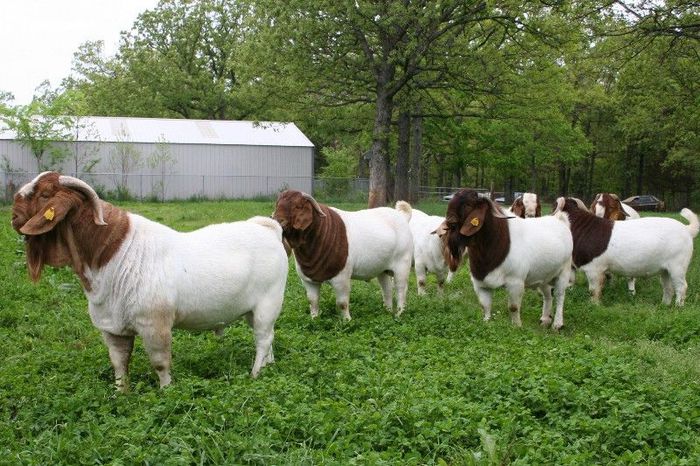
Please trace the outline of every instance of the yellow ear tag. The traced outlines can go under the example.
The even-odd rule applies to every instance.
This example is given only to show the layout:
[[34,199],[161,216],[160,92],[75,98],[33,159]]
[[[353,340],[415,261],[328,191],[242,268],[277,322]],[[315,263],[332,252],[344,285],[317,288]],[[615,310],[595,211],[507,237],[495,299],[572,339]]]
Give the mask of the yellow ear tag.
[[475,217],[475,218],[472,219],[470,223],[474,226],[479,226],[479,219]]
[[55,216],[55,212],[54,207],[51,207],[45,211],[43,217],[44,215],[44,218],[50,221],[54,219]]

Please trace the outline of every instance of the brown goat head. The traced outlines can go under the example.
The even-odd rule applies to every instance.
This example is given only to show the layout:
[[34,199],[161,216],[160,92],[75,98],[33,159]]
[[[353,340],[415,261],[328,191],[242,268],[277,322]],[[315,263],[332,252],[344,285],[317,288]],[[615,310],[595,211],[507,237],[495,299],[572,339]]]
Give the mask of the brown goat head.
[[279,194],[273,215],[273,218],[279,222],[284,231],[296,230],[301,231],[306,230],[313,223],[314,215],[326,217],[316,200],[310,195],[300,191],[292,190],[286,190]]
[[515,199],[510,209],[512,213],[516,216],[523,218],[525,218],[525,207],[524,205],[522,196],[519,196],[519,197]]
[[621,202],[619,198],[616,194],[608,193],[598,193],[592,203],[590,208],[591,212],[600,217],[601,217],[613,220],[624,220],[629,216],[624,210]]
[[464,189],[456,193],[448,204],[445,222],[448,249],[450,253],[449,267],[453,272],[457,269],[466,249],[485,224],[491,221],[493,217],[502,218],[508,218],[500,209],[487,198],[478,196],[476,190]]
[[96,224],[104,225],[102,208],[98,196],[92,188],[81,180],[54,172],[44,172],[25,185],[15,194],[12,212],[12,226],[18,233],[25,235],[28,269],[33,282],[40,278],[44,264],[59,267],[75,263],[75,247],[72,229],[68,225],[69,219],[82,213],[93,219]]

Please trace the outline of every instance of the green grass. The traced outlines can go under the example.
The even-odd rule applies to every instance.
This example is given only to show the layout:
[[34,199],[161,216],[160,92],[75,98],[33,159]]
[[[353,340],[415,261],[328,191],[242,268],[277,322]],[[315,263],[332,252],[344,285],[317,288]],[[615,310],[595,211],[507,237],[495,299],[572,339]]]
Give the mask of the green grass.
[[[625,279],[616,278],[605,288],[602,306],[590,305],[584,277],[567,294],[564,329],[558,334],[538,326],[541,301],[535,291],[525,293],[522,329],[510,326],[504,292],[495,293],[493,322],[484,323],[466,271],[461,269],[442,297],[435,295],[435,281],[429,282],[430,295],[418,298],[412,276],[407,312],[398,320],[383,310],[377,282],[353,282],[350,323],[342,322],[336,313],[331,288],[323,287],[320,318],[311,320],[303,289],[291,263],[284,308],[276,327],[275,364],[264,368],[258,380],[249,379],[254,350],[251,332],[243,322],[228,328],[222,340],[209,333],[175,332],[173,348],[173,385],[161,391],[139,341],[131,365],[131,394],[115,395],[107,351],[86,312],[86,301],[71,271],[46,269],[40,284],[32,284],[27,277],[22,241],[9,225],[10,209],[3,206],[0,210],[0,414],[0,464],[402,464],[698,464],[700,460],[700,267],[696,256],[690,266],[688,301],[683,309],[661,306],[661,286],[656,278],[638,279],[636,296],[627,295]],[[121,205],[183,231],[211,223],[272,213],[272,201],[127,204]],[[431,213],[444,214],[445,203],[418,206]],[[361,204],[339,204],[343,209],[359,209]]]

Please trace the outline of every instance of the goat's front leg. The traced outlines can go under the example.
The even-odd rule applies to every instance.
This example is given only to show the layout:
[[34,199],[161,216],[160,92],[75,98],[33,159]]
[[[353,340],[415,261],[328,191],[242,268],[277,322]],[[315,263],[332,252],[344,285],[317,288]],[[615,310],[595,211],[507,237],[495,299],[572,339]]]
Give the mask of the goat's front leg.
[[472,281],[475,293],[482,308],[483,314],[483,320],[486,321],[492,320],[491,319],[492,293],[490,289],[484,288],[479,287],[475,282],[474,278],[472,276]]
[[522,326],[520,311],[522,299],[524,292],[524,282],[514,282],[506,285],[506,287],[508,294],[508,302],[511,319],[512,324],[518,327]]
[[309,302],[310,314],[312,318],[318,317],[319,313],[319,297],[320,293],[321,283],[313,282],[305,280],[301,280],[306,291],[306,295]]
[[341,278],[334,279],[331,283],[335,293],[336,299],[336,307],[340,312],[343,319],[347,321],[351,320],[351,316],[349,310],[349,301],[351,285],[351,280],[348,278],[339,277]]
[[124,336],[116,335],[103,331],[102,334],[104,342],[108,348],[110,360],[114,370],[115,384],[117,391],[124,393],[128,392],[129,388],[128,373],[128,368],[134,344],[135,336]]
[[156,372],[159,378],[159,384],[161,388],[165,387],[171,383],[171,376],[170,372],[171,364],[171,352],[172,338],[171,327],[167,323],[161,322],[155,322],[146,328],[145,328],[141,334],[144,346],[152,366]]
[[591,293],[591,299],[592,303],[596,304],[600,304],[602,290],[605,280],[605,272],[597,269],[590,269],[585,271],[586,276],[588,281],[589,292]]

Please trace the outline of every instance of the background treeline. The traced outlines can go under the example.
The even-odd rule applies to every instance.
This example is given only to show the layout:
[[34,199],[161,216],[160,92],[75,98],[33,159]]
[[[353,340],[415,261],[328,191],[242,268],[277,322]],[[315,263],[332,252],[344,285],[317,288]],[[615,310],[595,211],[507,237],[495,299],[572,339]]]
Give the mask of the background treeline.
[[56,88],[43,84],[31,105],[12,107],[11,94],[0,95],[0,107],[8,119],[36,114],[124,116],[294,121],[317,146],[316,172],[324,177],[370,177],[369,205],[385,204],[396,198],[416,199],[419,185],[484,187],[510,194],[514,191],[533,190],[547,198],[562,194],[577,195],[587,201],[599,190],[622,194],[656,193],[671,209],[700,202],[697,180],[700,168],[700,5],[690,1],[559,2],[440,0],[289,0],[203,1],[162,0],[154,10],[144,12],[123,36],[117,56],[104,56],[102,42],[87,42],[74,54],[73,73]]

